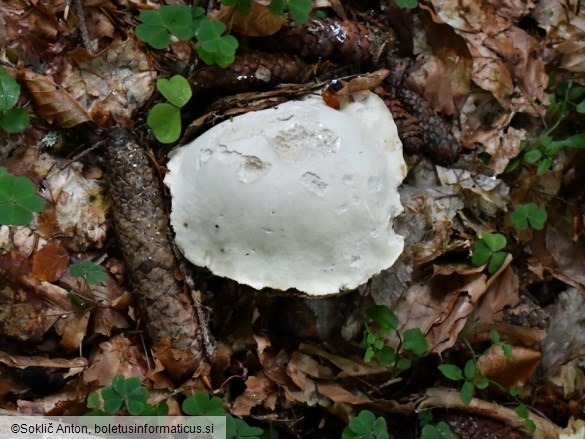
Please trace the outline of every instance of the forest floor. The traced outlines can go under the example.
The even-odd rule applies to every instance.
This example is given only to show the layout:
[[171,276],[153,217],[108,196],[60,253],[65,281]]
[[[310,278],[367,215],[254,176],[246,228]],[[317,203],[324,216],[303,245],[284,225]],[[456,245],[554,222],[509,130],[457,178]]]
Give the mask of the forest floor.
[[[0,324],[0,409],[35,415],[83,414],[92,409],[120,413],[137,412],[128,405],[108,410],[108,393],[99,389],[135,377],[147,391],[136,398],[146,408],[174,414],[228,414],[232,424],[228,437],[379,438],[524,438],[585,437],[585,383],[585,236],[583,202],[585,181],[585,15],[578,0],[430,0],[418,1],[264,0],[211,2],[165,2],[172,7],[159,14],[160,2],[123,0],[48,1],[6,0],[0,4],[0,148]],[[340,77],[347,78],[329,99],[346,101],[348,87],[376,91],[393,111],[404,146],[408,173],[399,190],[404,212],[394,220],[394,230],[405,238],[405,248],[396,263],[353,291],[318,299],[266,289],[260,291],[188,265],[169,243],[170,196],[163,183],[169,149],[190,140],[218,121],[294,99]],[[136,243],[150,235],[140,221],[150,217],[164,239],[153,250]],[[24,196],[26,183],[14,176],[25,176],[43,200],[39,209]],[[179,74],[189,82],[189,98],[181,95],[180,81],[159,82]],[[164,111],[148,113],[163,102]],[[9,111],[23,107],[28,115]]]

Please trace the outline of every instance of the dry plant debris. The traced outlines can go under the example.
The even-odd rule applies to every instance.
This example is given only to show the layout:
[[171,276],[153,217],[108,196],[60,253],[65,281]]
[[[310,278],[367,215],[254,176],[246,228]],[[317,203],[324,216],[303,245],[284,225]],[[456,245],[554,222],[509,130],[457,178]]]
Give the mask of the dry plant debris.
[[[203,390],[220,397],[231,414],[257,426],[276,428],[280,437],[339,437],[349,421],[365,410],[384,418],[392,438],[422,437],[418,417],[432,409],[435,426],[444,421],[459,437],[528,438],[526,419],[534,424],[536,438],[582,437],[585,413],[584,242],[585,13],[579,0],[421,0],[410,10],[400,8],[401,1],[314,1],[311,19],[304,25],[270,13],[270,1],[253,0],[246,15],[211,1],[203,14],[223,22],[239,42],[234,62],[226,68],[204,63],[203,43],[172,37],[168,47],[157,51],[135,36],[140,11],[157,11],[161,5],[153,1],[92,0],[75,9],[66,1],[6,0],[0,6],[0,67],[21,85],[18,107],[28,110],[32,125],[19,134],[0,131],[0,166],[33,182],[46,207],[27,226],[0,225],[0,408],[30,414],[66,415],[87,412],[86,397],[118,376],[140,378],[155,405],[165,400],[171,414],[179,414],[182,399]],[[405,237],[405,249],[394,265],[346,296],[316,300],[262,293],[175,260],[169,239],[151,240],[142,226],[168,221],[168,194],[160,191],[169,149],[155,142],[146,122],[149,109],[162,100],[155,82],[178,74],[189,79],[194,98],[180,110],[187,128],[182,144],[229,117],[272,107],[326,86],[324,97],[332,108],[345,106],[356,88],[374,89],[392,112],[405,147],[408,175],[399,190],[404,213],[394,221],[395,232]],[[503,243],[499,264],[493,271],[469,258],[486,231]],[[512,211],[531,202],[548,215],[542,228],[517,227]],[[366,318],[366,309],[374,303],[392,311],[391,331]],[[391,348],[398,359],[385,365],[383,356],[364,362],[364,331],[381,353]],[[412,357],[405,335],[415,328],[424,334],[429,353]],[[120,200],[133,198],[150,202],[149,212],[129,209]],[[84,263],[87,271],[73,276],[70,266]],[[452,378],[438,371],[437,365],[451,365]],[[173,292],[160,300],[161,281]],[[139,151],[129,150],[121,160],[122,147],[139,144]],[[376,77],[380,68],[389,70],[388,78]],[[403,359],[412,363],[408,369],[397,367]],[[137,246],[127,245],[129,229]],[[468,404],[462,398],[471,385]],[[507,406],[520,403],[520,412]]]

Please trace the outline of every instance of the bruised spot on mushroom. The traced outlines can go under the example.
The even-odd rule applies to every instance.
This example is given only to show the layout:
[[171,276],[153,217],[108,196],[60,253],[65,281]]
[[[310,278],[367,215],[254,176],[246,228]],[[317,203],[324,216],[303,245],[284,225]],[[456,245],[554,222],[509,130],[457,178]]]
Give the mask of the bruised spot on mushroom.
[[[175,230],[177,244],[187,259],[196,265],[209,268],[214,274],[230,278],[258,289],[269,288],[280,290],[295,289],[313,296],[332,294],[361,285],[374,275],[391,266],[403,250],[403,238],[392,230],[392,221],[402,210],[397,189],[406,173],[401,144],[391,114],[382,100],[375,94],[357,95],[339,111],[328,107],[319,96],[311,95],[299,101],[291,101],[274,108],[244,114],[217,125],[192,142],[176,149],[171,153],[165,182],[170,189],[172,200],[171,222]],[[189,228],[178,227],[188,221]]]

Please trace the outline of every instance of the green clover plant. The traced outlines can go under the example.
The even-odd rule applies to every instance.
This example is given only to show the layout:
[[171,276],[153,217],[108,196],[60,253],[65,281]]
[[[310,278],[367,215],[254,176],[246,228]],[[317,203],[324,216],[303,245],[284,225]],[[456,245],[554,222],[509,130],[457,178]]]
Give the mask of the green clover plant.
[[[428,350],[428,344],[424,335],[419,328],[412,328],[407,330],[402,333],[398,332],[398,319],[394,313],[386,306],[382,305],[374,305],[365,310],[366,322],[366,327],[361,345],[367,349],[364,355],[364,362],[369,363],[374,357],[381,365],[391,367],[399,373],[410,368],[412,363],[410,359],[397,354],[402,350],[411,353],[417,356],[423,356]],[[385,345],[384,340],[388,338],[393,331],[399,339],[399,344],[396,349],[390,346]]]
[[238,45],[238,41],[232,35],[224,35],[226,28],[220,20],[211,20],[206,17],[204,9],[200,7],[191,8],[185,5],[165,5],[156,10],[146,10],[141,12],[139,16],[141,22],[135,29],[137,38],[156,49],[163,49],[168,47],[171,41],[171,35],[182,41],[197,40],[196,49],[201,59],[208,64],[216,64],[223,68],[233,63]]
[[433,424],[433,415],[431,410],[425,410],[418,413],[419,421],[419,425],[421,429],[420,439],[458,439],[459,436],[453,432],[449,424],[443,421]]
[[[585,111],[585,86],[575,85],[571,82],[561,82],[551,95],[551,101],[548,112],[548,118],[552,121],[545,133],[532,142],[523,139],[520,145],[520,153],[510,161],[506,168],[505,172],[511,172],[517,168],[520,163],[533,164],[537,165],[537,175],[541,175],[551,168],[555,157],[564,147],[568,147],[581,149],[585,148],[585,132],[579,132],[563,139],[556,139],[552,137],[564,121],[568,121],[572,118],[581,119]],[[554,75],[550,75],[554,83]]]
[[87,284],[92,285],[96,285],[105,281],[109,278],[103,266],[94,263],[88,260],[86,260],[79,263],[75,263],[70,266],[69,269],[70,274],[75,277],[83,277]]
[[[527,407],[518,397],[520,393],[521,389],[517,387],[506,389],[499,383],[485,376],[478,364],[480,355],[476,353],[468,341],[464,339],[465,344],[471,353],[471,357],[466,363],[462,370],[459,366],[451,364],[442,364],[438,366],[439,371],[449,380],[462,383],[460,391],[461,400],[465,405],[469,405],[473,398],[476,389],[482,390],[492,385],[505,392],[516,401],[517,405],[515,410],[518,416],[525,421],[525,429],[530,432],[534,432],[536,427],[535,423],[529,417],[529,411]],[[506,359],[511,359],[513,354],[512,347],[508,344],[501,341],[499,333],[493,329],[490,333],[491,346],[486,349],[486,351],[497,347],[501,348]]]
[[474,243],[471,261],[473,265],[479,267],[489,262],[488,267],[488,272],[492,274],[496,273],[502,266],[508,254],[508,253],[501,251],[507,245],[507,241],[504,235],[497,233],[483,232],[480,236]]
[[383,417],[376,417],[370,410],[361,410],[357,416],[351,419],[349,423],[344,429],[342,433],[342,439],[388,439],[389,437],[386,421]]
[[171,143],[175,141],[180,137],[181,131],[181,117],[180,108],[184,106],[190,99],[192,95],[191,88],[186,78],[180,75],[176,75],[169,79],[158,79],[156,87],[169,102],[156,104],[151,110],[147,118],[147,125],[152,129],[155,136],[161,143]]
[[0,225],[27,225],[33,220],[33,212],[39,212],[44,209],[45,203],[43,199],[37,195],[35,185],[29,178],[22,176],[15,176],[9,173],[6,168],[0,166]]
[[[141,416],[149,415],[166,416],[168,413],[168,406],[165,402],[155,405],[147,403],[148,397],[148,391],[137,378],[125,378],[117,374],[112,380],[112,384],[101,389],[101,392],[94,392],[88,396],[87,407],[93,410],[88,415],[104,416],[107,414],[115,414],[125,408],[130,415]],[[103,408],[100,402],[100,393],[103,404]]]
[[396,0],[396,5],[403,9],[412,9],[416,8],[419,4],[418,0]]
[[515,227],[520,231],[526,230],[529,226],[536,230],[542,230],[547,219],[547,215],[545,211],[539,209],[537,203],[527,203],[525,204],[519,204],[515,206],[514,210],[510,216],[510,218]]
[[22,132],[30,125],[30,117],[27,111],[22,108],[14,108],[20,96],[20,86],[4,69],[0,68],[0,128],[9,134]]

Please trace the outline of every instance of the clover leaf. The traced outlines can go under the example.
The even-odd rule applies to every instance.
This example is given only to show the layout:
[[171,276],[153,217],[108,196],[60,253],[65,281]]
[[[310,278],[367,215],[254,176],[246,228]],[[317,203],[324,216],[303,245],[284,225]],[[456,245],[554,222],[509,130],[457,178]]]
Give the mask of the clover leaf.
[[14,106],[17,102],[20,94],[20,85],[4,70],[0,68],[0,113],[4,113]]
[[[195,14],[190,7],[183,5],[165,5],[156,10],[150,10],[140,11],[139,19],[143,22],[137,26],[135,31],[137,38],[145,42],[155,49],[162,49],[167,47],[170,43],[170,34],[174,35],[180,40],[187,41],[194,37],[193,20]],[[196,8],[198,13],[200,8]]]
[[542,230],[547,219],[547,215],[545,211],[539,209],[537,203],[528,203],[526,204],[520,204],[516,205],[513,213],[511,214],[510,219],[516,228],[521,231],[526,230],[529,226],[537,230]]
[[132,378],[126,379],[118,374],[113,379],[111,385],[103,388],[101,394],[104,404],[104,410],[110,414],[116,414],[122,407],[125,404],[128,411],[131,415],[140,415],[148,406],[147,401],[148,397],[148,393],[147,389],[143,387],[137,378]]
[[355,439],[359,438],[380,439],[387,439],[389,438],[386,421],[383,417],[376,417],[370,410],[362,410],[357,416],[351,419],[349,423],[342,432],[342,439]]
[[157,82],[156,87],[167,100],[173,105],[177,107],[182,107],[191,99],[192,91],[189,83],[186,78],[180,75],[176,75],[169,79],[159,79]]
[[96,285],[107,280],[108,276],[103,266],[94,263],[88,260],[86,260],[79,263],[75,263],[70,266],[69,269],[70,274],[75,277],[84,277],[86,281],[89,285]]
[[485,264],[489,261],[488,270],[489,274],[493,274],[501,268],[507,256],[507,253],[500,251],[506,246],[507,241],[504,235],[496,233],[483,232],[478,240],[475,241],[471,262],[476,266],[481,266]]
[[199,391],[187,398],[183,401],[182,408],[183,412],[192,416],[225,416],[226,413],[224,408],[222,399],[218,397],[211,397],[205,392]]
[[223,68],[234,62],[236,49],[238,48],[238,42],[236,38],[230,35],[222,35],[226,29],[225,25],[221,22],[217,20],[204,20],[200,22],[196,32],[196,36],[199,43],[198,53],[202,60],[207,64],[216,64]]
[[33,220],[33,212],[39,212],[43,210],[45,204],[43,199],[37,195],[35,185],[29,178],[21,176],[15,176],[9,173],[4,167],[0,167],[0,224],[7,225],[27,225]]
[[150,111],[147,118],[147,125],[152,129],[156,139],[162,143],[171,143],[175,141],[179,138],[181,131],[181,120],[180,109],[169,103],[158,103]]

